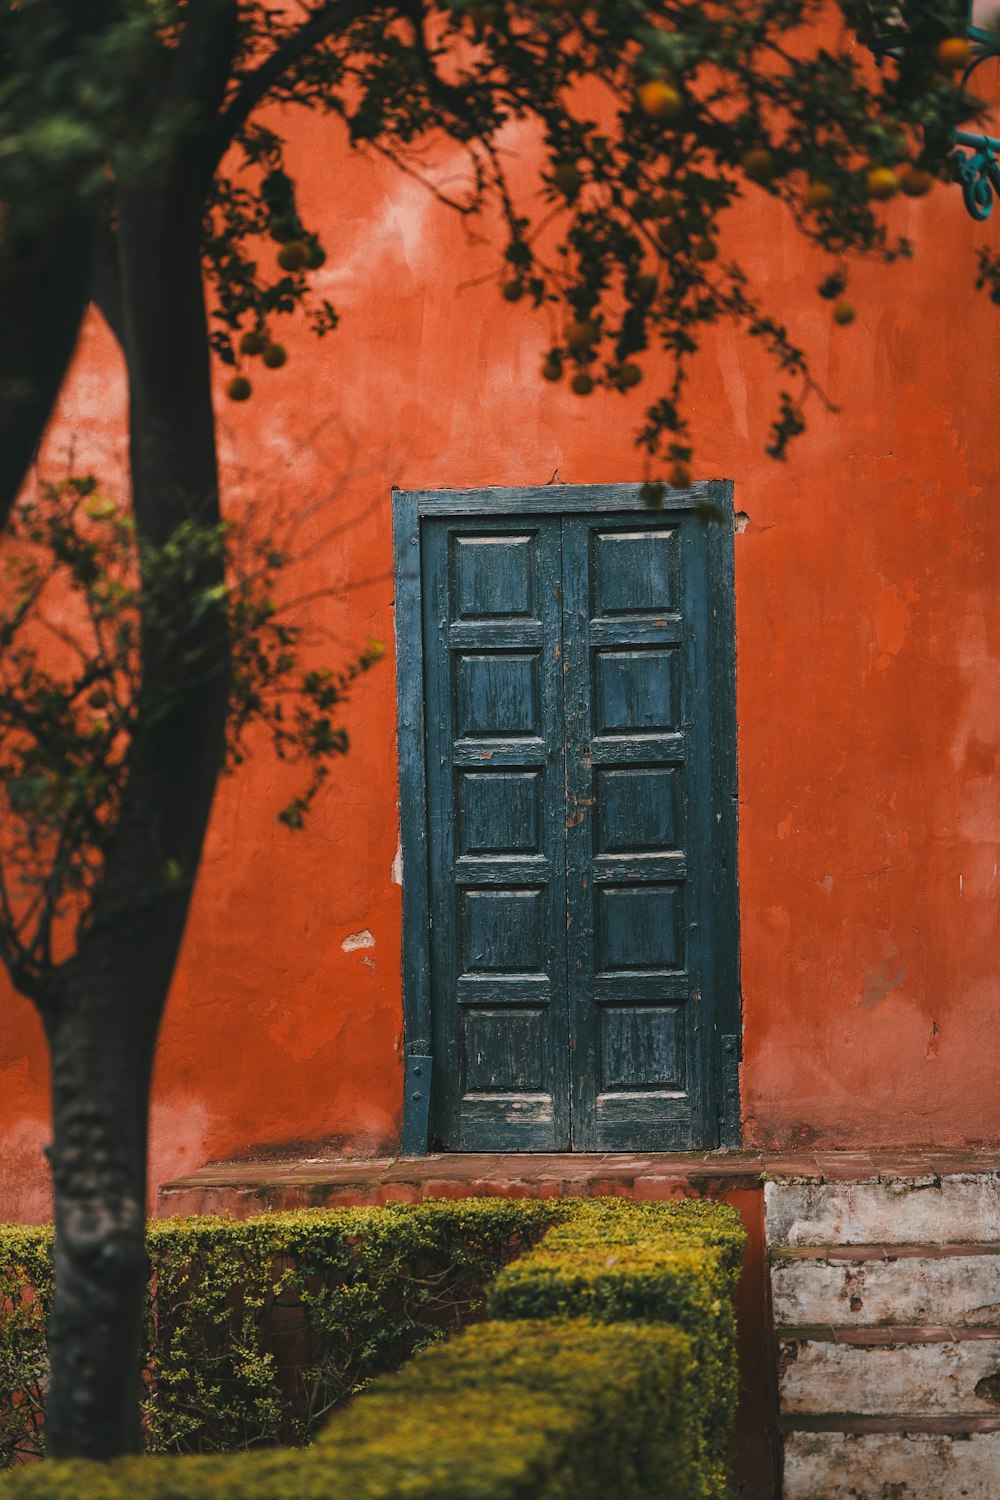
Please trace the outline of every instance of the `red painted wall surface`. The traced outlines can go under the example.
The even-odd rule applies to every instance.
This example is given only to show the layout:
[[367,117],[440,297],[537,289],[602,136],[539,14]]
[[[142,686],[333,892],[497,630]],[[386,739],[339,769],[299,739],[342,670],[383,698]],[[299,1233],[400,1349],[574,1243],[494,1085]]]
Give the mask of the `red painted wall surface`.
[[[839,413],[810,402],[808,431],[783,467],[763,456],[777,385],[755,343],[721,328],[706,348],[691,395],[699,477],[733,477],[741,528],[736,539],[745,1141],[770,1147],[949,1144],[995,1139],[1000,1125],[997,758],[1000,747],[1000,528],[996,497],[997,313],[974,289],[974,247],[996,236],[967,218],[957,190],[937,187],[927,200],[891,205],[893,226],[917,240],[914,263],[852,272],[858,322],[836,329],[814,291],[822,266],[759,191],[730,219],[730,241],[805,346]],[[341,330],[317,345],[303,326],[287,329],[288,366],[258,376],[259,395],[244,408],[218,403],[229,508],[320,505],[303,530],[310,543],[332,533],[296,570],[294,591],[331,590],[314,612],[344,658],[371,636],[387,642],[387,661],[362,680],[344,717],[354,742],[304,832],[290,835],[274,821],[289,786],[266,751],[221,788],[158,1059],[152,1144],[154,1182],[225,1156],[279,1149],[385,1151],[397,1143],[401,1102],[400,890],[399,885],[389,487],[623,480],[641,476],[631,439],[643,404],[596,394],[585,401],[537,379],[547,326],[485,284],[495,260],[415,183],[344,151],[335,125],[300,124],[294,156],[308,221],[320,226],[330,255],[318,286],[342,311]],[[46,1066],[39,1028],[26,1001],[0,995],[0,1216],[45,1215]],[[89,324],[44,457],[49,471],[90,470],[121,485],[126,393],[116,348],[97,319]]]

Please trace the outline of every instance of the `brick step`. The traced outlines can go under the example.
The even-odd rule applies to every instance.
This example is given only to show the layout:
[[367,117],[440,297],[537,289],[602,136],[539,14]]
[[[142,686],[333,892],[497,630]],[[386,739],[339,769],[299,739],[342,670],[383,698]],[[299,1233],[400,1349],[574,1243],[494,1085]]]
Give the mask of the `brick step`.
[[842,1433],[857,1436],[876,1434],[915,1435],[931,1435],[961,1437],[981,1433],[1000,1433],[1000,1411],[993,1415],[956,1413],[945,1416],[899,1415],[861,1415],[852,1412],[785,1418],[781,1424],[783,1432],[820,1433]]
[[912,1424],[901,1430],[796,1431],[785,1436],[783,1500],[960,1500],[996,1500],[1000,1490],[1000,1430],[972,1428],[949,1432],[919,1429]]
[[774,1247],[769,1256],[774,1321],[779,1325],[853,1327],[880,1325],[970,1327],[1000,1328],[1000,1244],[960,1244],[940,1246],[892,1246],[878,1245]]
[[832,1413],[850,1412],[860,1416],[939,1417],[983,1415],[1000,1416],[1000,1329],[933,1327],[920,1327],[842,1328],[778,1328],[779,1397],[782,1420],[798,1427],[800,1417],[825,1417]]
[[941,1177],[884,1177],[869,1181],[817,1182],[769,1181],[763,1185],[768,1245],[895,1245],[1000,1244],[1000,1172],[992,1171]]

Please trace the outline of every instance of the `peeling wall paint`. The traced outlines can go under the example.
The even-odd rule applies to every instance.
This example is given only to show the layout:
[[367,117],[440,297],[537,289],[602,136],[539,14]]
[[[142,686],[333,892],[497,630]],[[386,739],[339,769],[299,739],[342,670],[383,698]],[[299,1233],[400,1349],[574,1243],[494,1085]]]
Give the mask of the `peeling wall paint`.
[[[892,205],[892,226],[918,243],[913,262],[851,271],[858,324],[835,329],[814,289],[824,270],[766,194],[754,193],[732,214],[731,242],[808,355],[838,411],[810,403],[807,432],[781,466],[763,456],[779,387],[754,341],[710,329],[690,391],[697,474],[734,478],[740,522],[736,539],[742,968],[745,1029],[741,1083],[746,1141],[773,1147],[961,1143],[994,1139],[1000,1131],[1000,1029],[997,1025],[1000,825],[1000,508],[996,507],[995,340],[982,331],[994,312],[973,290],[975,249],[984,231],[964,215],[958,193],[938,185],[928,199]],[[290,153],[307,220],[321,226],[329,257],[320,289],[342,313],[337,334],[317,344],[302,326],[282,330],[290,362],[260,377],[268,399],[218,409],[229,513],[273,498],[310,512],[300,532],[303,548],[336,531],[295,570],[294,592],[321,594],[316,621],[347,655],[371,637],[387,643],[386,661],[361,678],[343,715],[353,743],[301,835],[276,825],[293,773],[261,754],[221,787],[156,1067],[156,1105],[184,1143],[184,1164],[311,1142],[357,1151],[391,1150],[398,1141],[401,1103],[400,909],[389,493],[392,486],[447,486],[627,480],[642,476],[632,439],[644,402],[597,393],[585,401],[536,378],[550,329],[496,294],[493,257],[412,182],[346,153],[331,196],[323,161],[342,146],[335,123],[310,121]],[[48,1108],[41,1032],[27,1004],[4,993],[0,1056],[0,1214],[43,1212],[45,1169],[36,1149]],[[111,488],[121,484],[126,389],[113,342],[96,317],[88,321],[44,461],[61,476],[69,448]],[[180,1168],[166,1131],[153,1140],[153,1181]],[[378,933],[378,967],[370,950],[344,949],[344,934]]]
[[343,939],[340,946],[343,952],[352,952],[363,949],[375,948],[375,938],[368,928],[358,932],[352,933]]

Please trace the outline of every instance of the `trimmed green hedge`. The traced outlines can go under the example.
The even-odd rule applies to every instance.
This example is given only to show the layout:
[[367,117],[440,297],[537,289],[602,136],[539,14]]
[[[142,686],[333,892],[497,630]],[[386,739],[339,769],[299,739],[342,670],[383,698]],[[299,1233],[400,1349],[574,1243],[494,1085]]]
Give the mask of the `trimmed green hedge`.
[[[560,1211],[553,1204],[529,1200],[471,1199],[368,1209],[316,1210],[263,1216],[244,1221],[210,1217],[152,1222],[147,1233],[152,1272],[147,1310],[147,1369],[144,1419],[147,1447],[152,1452],[218,1452],[267,1443],[306,1441],[329,1410],[379,1373],[395,1368],[419,1346],[461,1325],[481,1304],[484,1287],[506,1260],[537,1241]],[[51,1229],[0,1226],[0,1468],[44,1452],[42,1417],[47,1370],[45,1325],[52,1294]]]
[[[735,1395],[734,1325],[731,1300],[745,1236],[733,1210],[701,1203],[638,1204],[617,1200],[483,1201],[358,1212],[354,1221],[378,1239],[377,1223],[385,1214],[388,1241],[406,1242],[401,1223],[431,1215],[411,1245],[410,1264],[433,1227],[470,1238],[478,1268],[488,1241],[502,1260],[515,1239],[528,1243],[551,1224],[542,1242],[500,1273],[488,1296],[494,1319],[417,1353],[400,1374],[383,1377],[333,1420],[309,1451],[269,1450],[225,1456],[122,1460],[107,1466],[60,1462],[22,1467],[2,1481],[10,1500],[183,1500],[607,1500],[722,1500],[728,1492],[725,1458]],[[351,1247],[382,1273],[387,1250],[374,1254],[362,1238],[338,1252],[347,1289],[353,1285]],[[172,1289],[180,1329],[185,1312],[202,1317],[200,1296],[215,1308],[215,1292],[196,1278],[188,1303]],[[250,1237],[240,1243],[273,1253],[274,1240],[251,1222],[227,1227]],[[191,1251],[204,1220],[163,1226]],[[246,1313],[245,1290],[234,1280],[221,1300],[238,1319]],[[339,1316],[372,1308],[364,1289],[340,1306]],[[320,1295],[323,1286],[297,1271],[296,1294]],[[308,1222],[309,1214],[256,1221],[274,1234],[283,1221]],[[203,1399],[211,1392],[211,1378],[201,1374]],[[384,1324],[374,1317],[375,1344]]]
[[108,1466],[66,1461],[23,1468],[4,1482],[11,1500],[189,1500],[609,1500],[700,1500],[706,1495],[691,1442],[690,1341],[676,1329],[569,1322],[479,1324],[453,1340],[419,1353],[401,1374],[387,1377],[336,1418],[315,1447],[305,1452],[271,1451],[225,1457],[118,1461]]
[[588,1317],[613,1322],[665,1323],[678,1327],[690,1337],[695,1361],[695,1391],[701,1446],[713,1494],[726,1494],[729,1444],[737,1399],[734,1298],[746,1236],[738,1213],[730,1207],[694,1200],[653,1204],[614,1200],[582,1200],[571,1217],[552,1227],[536,1250],[505,1267],[488,1290],[488,1309],[492,1318]]

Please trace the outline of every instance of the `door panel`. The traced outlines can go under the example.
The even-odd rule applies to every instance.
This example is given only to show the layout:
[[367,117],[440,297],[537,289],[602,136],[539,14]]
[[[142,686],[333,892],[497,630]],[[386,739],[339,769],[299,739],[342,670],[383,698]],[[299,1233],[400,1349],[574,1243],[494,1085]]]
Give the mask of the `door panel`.
[[711,984],[712,957],[704,923],[711,892],[708,546],[695,516],[628,512],[430,517],[421,526],[431,993],[434,1066],[433,1135],[455,1150],[682,1150],[714,1143],[710,1085],[704,1068],[702,994]]
[[698,992],[700,956],[696,867],[690,848],[697,777],[696,732],[692,711],[696,674],[707,667],[697,623],[705,601],[704,555],[694,522],[660,517],[566,517],[562,523],[567,730],[567,918],[571,1029],[577,1043],[573,1056],[573,1145],[588,1150],[690,1149],[702,1140]]
[[565,982],[561,624],[558,594],[560,538],[558,520],[474,523],[434,521],[425,528],[422,558],[425,640],[433,645],[427,656],[427,769],[432,927],[431,968],[435,1077],[448,1080],[436,1093],[436,1127],[450,1147],[461,1150],[564,1150],[570,1143]]

